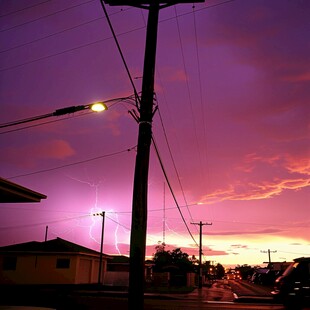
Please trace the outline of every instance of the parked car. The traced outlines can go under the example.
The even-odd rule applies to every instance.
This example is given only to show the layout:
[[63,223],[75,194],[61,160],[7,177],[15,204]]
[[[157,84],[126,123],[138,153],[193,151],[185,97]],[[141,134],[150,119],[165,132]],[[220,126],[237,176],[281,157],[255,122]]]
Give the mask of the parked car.
[[293,310],[301,309],[306,306],[310,304],[310,257],[303,257],[299,258],[296,258],[287,268],[281,276],[276,279],[275,284],[274,291],[271,292],[274,297],[276,301],[283,303],[286,309],[295,309]]

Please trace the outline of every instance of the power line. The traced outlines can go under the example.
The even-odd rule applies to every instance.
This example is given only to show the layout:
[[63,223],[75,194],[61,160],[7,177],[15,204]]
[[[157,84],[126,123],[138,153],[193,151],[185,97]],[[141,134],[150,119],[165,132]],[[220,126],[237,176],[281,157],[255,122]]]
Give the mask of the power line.
[[4,32],[20,27],[37,21],[45,18],[48,17],[58,14],[71,9],[77,7],[87,4],[91,2],[93,2],[96,0],[90,0],[83,3],[78,4],[64,9],[54,12],[44,16],[39,17],[33,20],[28,21],[14,26],[12,26],[8,28],[0,30],[0,33]]
[[[69,114],[75,115],[73,113],[89,110],[91,106],[96,103],[91,104],[75,106],[68,107],[55,110],[54,112],[36,116],[9,122],[0,124],[0,128],[4,128],[12,126],[16,126],[27,123],[40,120],[51,117],[57,116],[57,117]],[[133,100],[131,95],[127,97],[122,97],[118,98],[108,99],[104,101],[99,101],[99,103],[105,107],[107,110],[108,108],[106,104],[109,103],[112,103],[108,106],[110,107],[122,101],[126,101]],[[31,127],[33,126],[27,126],[17,129],[19,130]],[[42,124],[50,123],[48,122],[44,122],[39,124],[40,125],[44,125]],[[12,131],[1,132],[0,134],[6,133]],[[81,115],[86,115],[90,113],[85,113]],[[68,117],[67,118],[63,118],[60,120],[64,119],[68,119]]]
[[275,253],[278,251],[274,250],[276,251],[271,251],[269,248],[268,251],[261,251],[261,253],[268,253],[268,258],[270,264],[271,262],[271,253]]
[[[140,99],[137,91],[135,86],[130,72],[127,64],[120,46],[118,40],[111,22],[103,1],[104,0],[100,0],[101,5],[105,15],[111,31],[118,50],[122,60],[124,66],[131,84],[133,88],[136,99],[140,104]],[[140,108],[138,107],[137,107],[138,109]]]
[[48,0],[44,1],[40,3],[35,4],[21,9],[7,13],[3,14],[4,15],[0,15],[0,18],[15,14],[25,10],[39,6],[43,4],[51,1],[52,0]]
[[[4,50],[1,50],[0,53],[8,52],[9,51],[26,46],[27,45],[32,44],[51,37],[64,33],[71,30],[76,29],[97,21],[106,18],[102,16],[83,23],[79,24],[75,26],[70,27],[57,32],[55,32],[37,39],[23,43],[24,44],[17,45]],[[109,14],[109,16],[115,15],[127,10],[131,9],[129,8],[130,9],[122,10]]]
[[290,252],[282,251],[278,251],[278,252],[287,254],[300,255],[304,255],[309,256],[309,253],[300,253]]
[[202,87],[201,72],[200,67],[201,69],[200,61],[198,45],[198,41],[197,26],[196,19],[195,6],[193,6],[193,19],[194,25],[195,47],[196,51],[197,67],[198,82],[199,92],[199,102],[201,110],[201,117],[203,129],[203,137],[204,145],[202,145],[202,152],[204,161],[201,159],[203,175],[202,178],[205,183],[205,187],[207,191],[208,187],[209,173],[208,150],[207,129],[205,117],[205,111],[203,101]]
[[100,159],[117,155],[134,150],[137,147],[135,146],[132,147],[127,149],[112,153],[99,156],[76,162],[63,165],[51,168],[39,170],[37,171],[25,174],[18,175],[11,177],[7,178],[9,179],[13,179],[21,177],[29,176],[31,175],[43,173],[57,170],[72,166],[82,164]]
[[86,214],[88,215],[83,215],[69,218],[65,218],[54,220],[49,221],[41,223],[26,224],[17,226],[10,226],[0,227],[0,230],[4,230],[17,229],[33,227],[37,226],[41,226],[43,225],[56,223],[60,222],[73,220],[80,219],[90,216],[90,214]]
[[166,181],[170,191],[181,216],[182,220],[186,227],[189,234],[196,245],[199,246],[197,242],[191,232],[186,222],[179,205],[176,198],[166,172],[157,147],[154,137],[152,135],[152,139],[153,145],[161,167]]
[[[174,160],[170,146],[166,132],[164,125],[163,120],[161,116],[160,110],[158,108],[160,120],[163,130],[166,143],[169,151],[170,157],[172,161],[174,169],[176,173],[178,181],[181,191],[183,195],[183,198],[187,207],[188,204],[185,195],[184,191],[179,174]],[[188,212],[192,221],[193,221],[191,213],[188,207],[187,208]]]
[[[49,221],[47,221],[39,223],[28,224],[11,226],[0,227],[0,231],[3,230],[12,230],[35,227],[37,226],[41,226],[49,224],[54,224],[62,222],[70,221],[75,220],[84,219],[88,217],[93,216],[92,214],[83,214],[83,215],[67,218],[62,218]],[[130,231],[130,229],[126,226],[108,216],[106,216],[106,218],[127,230],[128,231]],[[153,242],[156,242],[155,238],[148,236],[147,239]]]
[[[114,37],[112,36],[113,37],[109,37],[101,39],[88,43],[83,44],[76,47],[70,48],[66,50],[52,54],[45,56],[40,57],[20,64],[10,66],[5,68],[0,68],[0,72],[11,70],[27,65],[40,61],[48,59],[57,56],[83,48],[96,44],[109,40]],[[187,16],[185,15],[193,14],[193,11],[185,13],[179,14],[178,15],[171,18],[167,18],[160,21],[159,22],[159,23],[169,21],[178,17]],[[137,31],[144,29],[145,29],[145,25],[141,27],[137,27],[134,29],[129,30],[124,32],[117,35],[118,37],[124,35]],[[215,6],[219,5],[219,4],[211,6],[202,8],[195,10],[195,12],[198,12],[209,8]],[[233,1],[235,0],[232,0],[221,3],[222,4]]]
[[[193,104],[192,99],[192,97],[189,84],[187,70],[185,62],[185,59],[184,50],[181,37],[181,33],[179,24],[179,20],[177,16],[177,14],[176,7],[174,7],[176,17],[176,21],[180,46],[181,57],[182,57],[183,68],[185,75],[186,90],[187,90],[189,104],[193,122],[194,131],[196,144],[198,149],[200,165],[203,166],[202,163],[201,154],[201,150],[199,142],[198,143],[197,125],[195,121]],[[203,181],[202,170],[200,170],[200,171],[200,175]]]
[[61,118],[54,120],[43,122],[36,124],[26,126],[14,129],[9,130],[2,132],[0,132],[0,135],[5,134],[22,130],[26,129],[40,126],[44,125],[61,121],[70,119],[87,115],[92,114],[94,113],[92,112],[88,112],[84,113],[81,113],[78,115],[75,114],[70,116]]

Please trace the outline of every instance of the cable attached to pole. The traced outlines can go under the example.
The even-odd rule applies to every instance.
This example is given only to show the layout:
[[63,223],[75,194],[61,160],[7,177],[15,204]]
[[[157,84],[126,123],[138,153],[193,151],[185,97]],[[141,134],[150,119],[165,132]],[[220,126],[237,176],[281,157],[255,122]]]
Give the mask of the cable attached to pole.
[[139,102],[139,106],[137,106],[137,107],[139,111],[140,102],[140,98],[137,91],[135,86],[131,75],[125,59],[120,46],[114,30],[111,22],[104,4],[103,1],[104,0],[100,0],[101,5],[103,9],[104,13],[108,23],[113,36],[114,40],[116,44],[121,57],[126,70],[128,76],[131,84],[133,88],[134,92],[137,102]]

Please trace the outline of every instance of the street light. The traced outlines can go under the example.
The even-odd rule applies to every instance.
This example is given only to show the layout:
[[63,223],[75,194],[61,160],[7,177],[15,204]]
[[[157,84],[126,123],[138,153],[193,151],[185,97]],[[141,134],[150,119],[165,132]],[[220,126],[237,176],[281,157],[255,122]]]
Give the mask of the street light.
[[[0,128],[4,128],[8,127],[22,124],[47,118],[56,116],[60,116],[68,114],[71,114],[80,111],[87,110],[91,110],[95,112],[100,112],[108,109],[107,105],[103,102],[96,102],[94,103],[85,105],[73,106],[63,108],[55,110],[54,112],[41,115],[19,120],[6,123],[0,125]],[[117,99],[113,99],[111,100],[115,100]]]
[[104,229],[104,224],[105,212],[101,211],[103,212],[98,213],[94,213],[91,215],[96,216],[102,216],[102,227],[101,236],[100,253],[99,265],[98,278],[98,285],[101,285],[101,281],[102,267],[102,260],[103,252],[102,254],[103,249],[103,245]]
[[[126,97],[121,97],[109,99],[104,101],[100,101],[85,105],[73,106],[58,109],[51,113],[41,115],[28,118],[1,124],[0,123],[0,128],[4,128],[18,125],[35,121],[51,117],[58,116],[62,116],[67,114],[71,114],[77,112],[85,110],[91,110],[95,112],[99,112],[104,111],[108,109],[107,103],[113,102],[114,104],[121,101],[128,102],[132,104],[132,102],[135,102],[134,97],[135,99],[134,95],[130,95]],[[16,130],[24,129],[24,127],[20,128]],[[5,133],[7,132],[3,132],[1,133]]]
[[91,110],[95,112],[101,112],[108,109],[108,107],[102,102],[97,102],[91,105]]

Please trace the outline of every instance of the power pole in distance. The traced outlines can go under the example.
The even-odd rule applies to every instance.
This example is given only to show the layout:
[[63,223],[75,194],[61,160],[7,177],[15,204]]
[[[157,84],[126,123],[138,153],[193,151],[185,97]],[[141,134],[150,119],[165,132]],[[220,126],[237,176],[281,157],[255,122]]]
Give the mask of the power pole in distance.
[[103,252],[103,248],[104,230],[105,212],[103,211],[99,213],[94,213],[91,215],[96,216],[102,216],[102,221],[101,234],[100,251],[99,265],[98,276],[98,285],[101,285],[102,283],[102,268]]
[[269,251],[261,251],[261,253],[268,253],[269,264],[270,262],[271,264],[271,257],[270,253],[274,253],[278,252],[276,250],[274,251],[270,251],[270,249],[267,250]]
[[198,222],[200,223],[190,223],[194,225],[199,225],[200,227],[200,232],[199,237],[200,235],[199,242],[199,289],[203,288],[202,287],[202,226],[207,225],[212,225],[212,223],[202,223],[202,221]]

